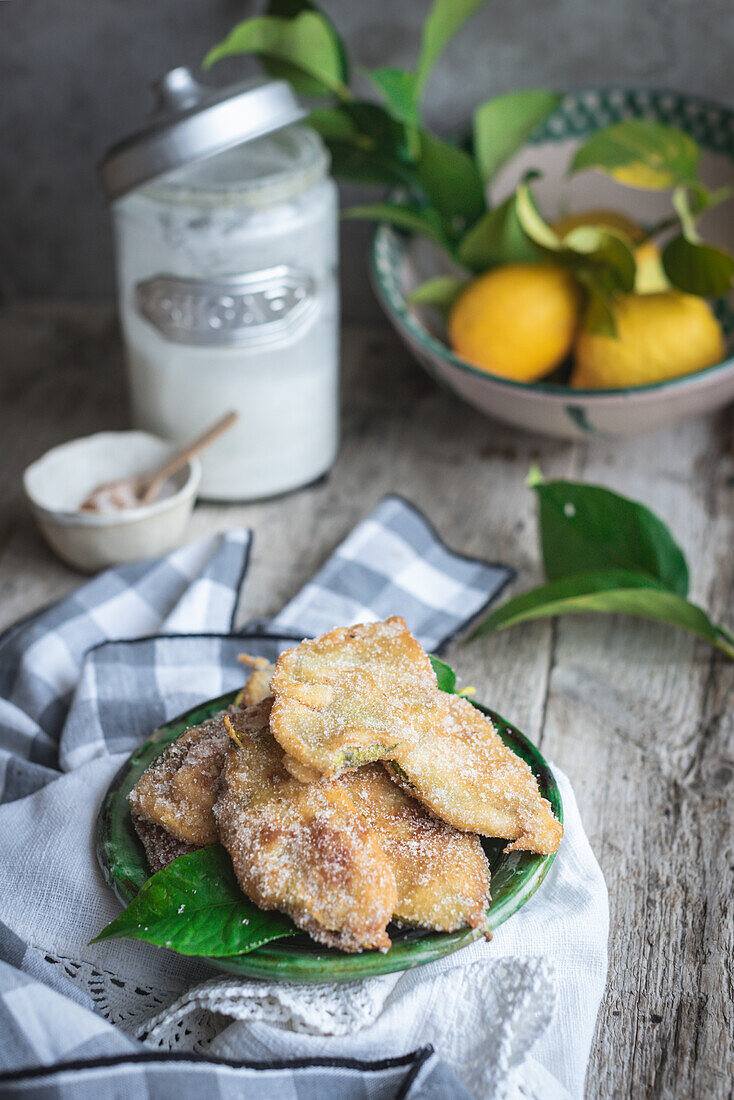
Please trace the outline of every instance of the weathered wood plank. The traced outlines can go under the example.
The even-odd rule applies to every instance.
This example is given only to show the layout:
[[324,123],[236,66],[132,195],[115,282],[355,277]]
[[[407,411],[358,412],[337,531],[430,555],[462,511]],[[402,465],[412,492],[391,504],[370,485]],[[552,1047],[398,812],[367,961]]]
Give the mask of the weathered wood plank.
[[[732,842],[734,818],[730,719],[723,708],[734,692],[734,668],[700,642],[663,627],[629,619],[560,620],[548,700],[545,748],[573,777],[589,834],[605,871],[611,897],[610,982],[600,1018],[589,1076],[590,1094],[606,1097],[723,1097],[731,1094],[733,1055],[731,1026],[732,990],[725,973],[732,949]],[[713,491],[730,435],[727,416],[631,443],[595,447],[584,455],[580,474],[646,501],[670,523],[692,562],[692,594],[725,619],[730,615],[733,577],[731,491]]]

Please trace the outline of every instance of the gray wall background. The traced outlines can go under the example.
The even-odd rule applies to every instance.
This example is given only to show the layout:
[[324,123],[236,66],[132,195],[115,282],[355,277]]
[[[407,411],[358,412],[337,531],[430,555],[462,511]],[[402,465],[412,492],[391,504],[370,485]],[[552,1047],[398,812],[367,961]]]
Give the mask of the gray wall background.
[[[257,12],[261,5],[253,0],[1,0],[0,11],[0,294],[4,299],[35,296],[104,297],[114,293],[110,227],[95,177],[94,166],[109,143],[139,126],[149,109],[148,83],[179,63],[197,67],[203,55],[236,21]],[[620,83],[677,87],[733,103],[734,0],[493,0],[466,25],[435,70],[426,103],[428,120],[447,135],[465,126],[472,106],[493,93],[519,86],[547,85],[563,89],[595,83]],[[320,0],[349,43],[353,56],[364,66],[410,64],[429,0]],[[343,229],[342,279],[346,317],[372,320],[378,312],[366,279],[367,226],[346,223]],[[257,68],[251,60],[220,63],[210,79],[233,80]],[[344,198],[354,201],[354,188]]]

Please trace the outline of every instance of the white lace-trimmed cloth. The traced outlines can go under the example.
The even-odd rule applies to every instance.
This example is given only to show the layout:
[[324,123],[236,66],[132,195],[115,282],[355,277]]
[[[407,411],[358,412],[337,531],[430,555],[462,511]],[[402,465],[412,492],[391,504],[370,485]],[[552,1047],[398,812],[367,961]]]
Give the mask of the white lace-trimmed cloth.
[[[556,1097],[579,1096],[606,969],[607,902],[603,881],[582,829],[570,787],[560,774],[566,817],[564,844],[542,889],[494,938],[413,972],[338,986],[272,984],[213,977],[211,968],[135,941],[112,941],[88,947],[88,940],[120,910],[96,865],[92,832],[100,799],[125,756],[156,726],[198,702],[239,686],[243,675],[235,656],[242,648],[272,656],[290,642],[250,632],[246,643],[229,633],[251,541],[247,532],[237,530],[179,550],[167,558],[101,574],[64,601],[9,630],[0,640],[0,1067],[0,1095],[69,1098],[145,1095],[180,1100],[189,1096],[316,1097]],[[343,623],[402,613],[427,647],[434,649],[473,618],[506,583],[510,570],[452,554],[411,506],[392,496],[354,531],[306,588],[271,624],[271,631],[300,636]]]

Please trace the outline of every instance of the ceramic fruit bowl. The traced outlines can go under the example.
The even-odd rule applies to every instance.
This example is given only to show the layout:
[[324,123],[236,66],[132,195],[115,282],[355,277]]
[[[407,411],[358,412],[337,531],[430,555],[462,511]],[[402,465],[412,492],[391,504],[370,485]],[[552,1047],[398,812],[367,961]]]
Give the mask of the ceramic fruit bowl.
[[[422,238],[408,236],[382,225],[375,234],[372,261],[374,287],[387,316],[429,374],[460,397],[487,415],[527,430],[562,438],[612,437],[647,431],[718,408],[734,400],[734,294],[714,305],[726,335],[729,351],[724,361],[693,374],[650,385],[626,389],[602,390],[573,389],[559,381],[549,380],[528,384],[511,381],[477,368],[453,353],[447,345],[444,324],[434,309],[410,306],[408,299],[415,288],[427,279],[457,270],[438,248]],[[577,210],[612,208],[643,224],[652,224],[670,213],[669,194],[625,188],[600,173],[586,171],[566,180],[565,174],[575,148],[595,130],[629,118],[649,118],[680,128],[693,136],[701,148],[701,177],[711,188],[734,183],[734,110],[702,99],[673,92],[626,89],[593,89],[568,93],[535,137],[505,165],[493,182],[492,203],[499,202],[508,195],[531,167],[544,174],[532,187],[543,213],[550,221]],[[733,201],[706,213],[700,222],[703,237],[734,251]]]

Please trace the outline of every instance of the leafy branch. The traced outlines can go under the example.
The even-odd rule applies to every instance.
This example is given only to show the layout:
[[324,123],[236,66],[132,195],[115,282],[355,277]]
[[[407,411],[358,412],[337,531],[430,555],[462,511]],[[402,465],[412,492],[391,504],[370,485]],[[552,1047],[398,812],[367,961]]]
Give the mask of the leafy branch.
[[666,526],[645,506],[601,487],[565,481],[544,482],[537,472],[530,477],[538,498],[540,544],[547,583],[504,603],[475,628],[472,638],[532,620],[564,614],[598,612],[623,613],[663,623],[689,631],[734,660],[734,633],[712,621],[704,610],[688,601],[689,575],[684,554]]
[[[298,93],[321,100],[308,117],[330,151],[336,177],[390,189],[392,200],[360,205],[344,212],[346,217],[377,220],[431,239],[470,275],[500,264],[532,261],[552,253],[553,261],[570,267],[587,296],[585,327],[614,336],[614,298],[634,290],[634,243],[624,232],[581,226],[560,237],[544,222],[530,195],[527,181],[501,203],[491,206],[486,193],[497,172],[559,106],[561,95],[547,89],[521,89],[490,98],[475,108],[469,149],[431,133],[420,111],[429,78],[450,40],[486,0],[433,0],[425,21],[413,69],[382,67],[366,72],[381,101],[359,99],[351,86],[352,68],[344,42],[327,16],[310,0],[269,0],[265,14],[240,22],[203,60],[206,68],[223,58],[246,54],[257,56],[269,74],[289,80]],[[672,191],[672,214],[650,230],[649,237],[676,229],[661,253],[664,272],[673,287],[702,296],[721,296],[734,283],[734,257],[699,238],[698,219],[707,210],[730,197],[729,189],[709,192],[699,178],[700,150],[693,137],[677,129],[649,119],[629,119],[596,132],[576,150],[569,169],[571,174],[593,168],[630,187]],[[431,281],[414,300],[446,309],[446,285]]]
[[[451,39],[486,0],[434,0],[424,24],[414,69],[377,68],[366,73],[380,97],[380,103],[358,99],[350,84],[352,68],[343,42],[328,17],[308,0],[270,0],[265,14],[240,23],[203,60],[207,68],[222,59],[244,53],[258,57],[269,73],[289,80],[298,93],[326,101],[313,108],[308,121],[321,136],[331,153],[333,174],[342,179],[401,190],[400,201],[369,203],[344,212],[346,217],[385,221],[399,228],[428,236],[459,262],[481,271],[487,250],[498,249],[487,238],[492,229],[485,189],[495,173],[557,106],[561,97],[555,92],[533,89],[507,93],[484,102],[475,110],[471,151],[430,131],[422,118],[421,104],[432,71]],[[532,254],[532,247],[525,243],[525,253]]]

